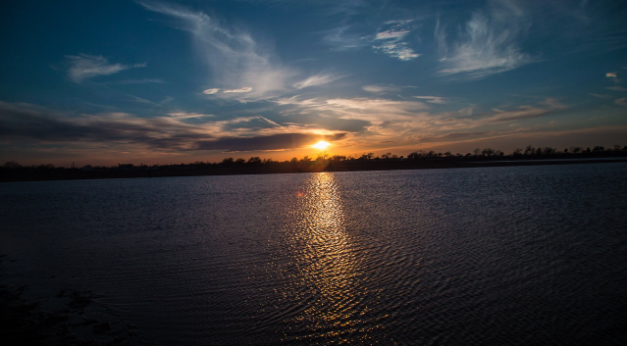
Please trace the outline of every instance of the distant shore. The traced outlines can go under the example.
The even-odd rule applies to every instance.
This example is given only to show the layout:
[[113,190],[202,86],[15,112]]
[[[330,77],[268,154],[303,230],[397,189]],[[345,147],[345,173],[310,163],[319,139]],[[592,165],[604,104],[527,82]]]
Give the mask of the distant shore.
[[117,167],[96,167],[86,166],[82,168],[68,168],[44,166],[18,167],[0,167],[0,182],[66,180],[131,178],[220,175],[261,174],[293,173],[306,172],[331,172],[430,169],[496,167],[585,164],[627,162],[627,151],[601,155],[578,155],[574,157],[570,155],[556,155],[549,157],[506,156],[496,157],[430,157],[413,159],[361,159],[337,161],[333,160],[319,160],[304,162],[261,162],[240,164],[236,163],[206,163],[198,162],[190,164],[153,166],[120,165]]

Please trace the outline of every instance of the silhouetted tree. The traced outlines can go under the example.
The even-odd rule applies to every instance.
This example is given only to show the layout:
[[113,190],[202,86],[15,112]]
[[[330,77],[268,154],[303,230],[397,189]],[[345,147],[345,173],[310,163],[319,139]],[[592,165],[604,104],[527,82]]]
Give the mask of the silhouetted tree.
[[598,152],[605,151],[605,148],[602,146],[595,146],[592,151],[594,152]]
[[260,158],[258,157],[252,157],[248,160],[248,164],[257,165],[261,164],[262,162]]
[[6,168],[14,169],[22,167],[20,164],[15,161],[9,161],[2,165]]
[[226,165],[227,166],[231,165],[232,163],[233,165],[234,159],[231,157],[227,157],[229,158],[224,158],[222,162],[222,164]]
[[346,160],[346,156],[335,155],[331,157],[330,160],[335,161],[342,161]]
[[523,152],[524,151],[520,148],[516,148],[512,154],[514,156],[521,156]]
[[235,160],[235,163],[239,165],[245,164],[246,162],[246,160],[242,158],[239,158]]
[[530,145],[528,145],[525,149],[524,154],[525,156],[529,155],[533,155],[535,153],[535,149]]
[[487,148],[482,150],[482,154],[485,156],[493,156],[495,152],[495,150],[491,148]]
[[481,151],[481,149],[479,148],[477,148],[473,150],[474,156],[479,156],[479,154]]

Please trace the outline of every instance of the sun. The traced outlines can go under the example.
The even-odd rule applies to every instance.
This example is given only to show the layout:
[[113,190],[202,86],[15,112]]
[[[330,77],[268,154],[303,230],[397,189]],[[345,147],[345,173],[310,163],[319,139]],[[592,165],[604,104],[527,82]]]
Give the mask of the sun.
[[311,147],[322,150],[326,149],[329,145],[330,147],[330,143],[329,143],[325,141],[319,141],[319,142],[311,146]]

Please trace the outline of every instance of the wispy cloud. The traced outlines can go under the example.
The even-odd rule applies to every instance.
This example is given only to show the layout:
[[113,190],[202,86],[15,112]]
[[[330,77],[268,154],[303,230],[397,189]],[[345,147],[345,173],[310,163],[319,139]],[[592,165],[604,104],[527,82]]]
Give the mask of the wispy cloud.
[[178,112],[174,112],[168,113],[168,115],[174,118],[181,119],[200,118],[204,118],[213,117],[215,116],[213,114],[209,114],[195,113],[191,112],[177,111]]
[[436,25],[435,38],[439,45],[438,49],[443,56],[440,60],[443,68],[438,71],[443,75],[459,75],[463,78],[470,79],[479,79],[495,73],[511,70],[534,61],[530,55],[522,52],[520,40],[530,20],[521,9],[513,2],[491,2],[490,10],[487,14],[482,11],[474,12],[470,20],[466,23],[465,30],[461,32],[459,38],[449,45],[444,28],[438,21]]
[[[252,100],[274,96],[285,90],[288,81],[295,73],[290,69],[282,66],[276,62],[276,58],[267,47],[261,47],[249,33],[222,25],[218,20],[202,12],[196,11],[180,6],[146,1],[141,3],[146,9],[173,17],[179,21],[179,28],[190,33],[193,39],[195,47],[201,55],[204,62],[211,68],[214,79],[211,83],[226,91],[221,95],[236,97],[241,100]],[[238,92],[229,92],[225,90],[241,90]]]
[[548,98],[538,103],[542,106],[523,105],[511,110],[493,109],[494,113],[484,116],[485,120],[489,122],[507,122],[520,120],[537,118],[567,108],[567,107],[554,98]]
[[614,103],[621,106],[627,106],[627,98],[620,98],[616,100],[615,101]]
[[626,92],[627,90],[627,88],[620,86],[613,86],[611,87],[606,87],[606,89],[616,91],[622,92]]
[[327,84],[341,78],[340,76],[335,76],[328,74],[317,74],[309,77],[294,84],[293,85],[294,88],[299,89],[315,86]]
[[589,93],[589,95],[599,98],[605,99],[609,99],[613,97],[610,95],[601,94]]
[[253,91],[253,88],[251,87],[242,87],[244,88],[234,89],[226,89],[221,92],[225,93],[247,93]]
[[140,84],[163,84],[166,82],[161,79],[151,79],[145,78],[147,79],[129,80],[124,80],[108,82],[107,82],[101,84],[112,85],[119,85]]
[[368,41],[366,37],[355,34],[350,32],[351,26],[347,25],[334,28],[328,31],[327,32],[323,39],[325,43],[332,47],[333,50],[341,51],[357,49],[367,45]]
[[109,75],[114,74],[132,67],[146,67],[146,63],[136,64],[132,66],[119,64],[121,63],[110,64],[108,60],[101,56],[97,56],[82,54],[76,55],[78,56],[70,55],[66,56],[67,59],[70,66],[67,72],[70,79],[79,84],[85,80],[99,76]]
[[362,87],[362,89],[368,92],[375,93],[376,93],[397,92],[401,90],[401,88],[397,86],[393,85],[367,85]]
[[445,98],[436,96],[412,96],[415,98],[420,99],[424,99],[428,101],[426,102],[437,104],[443,104],[447,103],[445,100]]
[[396,31],[392,30],[388,30],[380,32],[377,33],[375,38],[376,40],[395,39],[400,39],[404,37],[405,35],[409,33],[409,30],[400,30]]
[[416,58],[420,56],[420,54],[416,53],[410,48],[408,43],[404,39],[410,32],[408,24],[412,22],[411,20],[397,20],[395,21],[388,21],[384,23],[385,30],[378,31],[374,37],[372,49],[382,52],[403,61],[408,61]]
[[418,101],[401,101],[379,98],[344,98],[320,99],[300,99],[296,97],[286,98],[276,100],[277,104],[295,106],[298,114],[306,114],[311,113],[324,114],[328,117],[343,119],[356,119],[366,121],[372,124],[381,124],[392,121],[405,121],[410,118],[418,117],[431,107],[426,104]]
[[606,72],[606,77],[609,78],[617,78],[617,73],[615,72],[608,72],[607,74]]

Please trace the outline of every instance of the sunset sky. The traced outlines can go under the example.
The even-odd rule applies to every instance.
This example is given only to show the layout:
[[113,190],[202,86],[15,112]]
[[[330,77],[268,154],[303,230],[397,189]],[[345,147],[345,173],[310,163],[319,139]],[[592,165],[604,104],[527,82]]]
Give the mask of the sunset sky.
[[358,155],[364,152],[406,154],[419,149],[467,153],[480,146],[510,151],[527,145],[560,147],[627,144],[627,2],[623,1],[252,1],[2,1],[0,19],[0,160],[26,164],[49,163],[64,165],[191,162],[255,156],[284,160],[320,152],[310,146],[321,140],[329,142],[329,154]]

